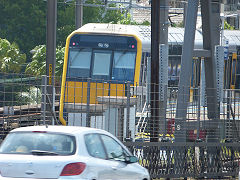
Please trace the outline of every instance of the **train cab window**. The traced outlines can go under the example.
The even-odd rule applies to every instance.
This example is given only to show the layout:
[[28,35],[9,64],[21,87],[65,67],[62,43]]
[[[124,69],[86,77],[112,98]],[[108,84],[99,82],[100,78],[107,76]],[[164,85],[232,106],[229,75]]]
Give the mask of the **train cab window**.
[[96,51],[94,52],[93,53],[93,64],[92,77],[93,79],[97,79],[101,80],[104,79],[109,79],[110,75],[110,69],[111,61],[112,51]]
[[74,48],[76,49],[70,48],[69,51],[69,60],[68,71],[67,76],[70,77],[89,77],[90,72],[91,56],[91,49],[83,48]]
[[112,73],[112,79],[114,80],[125,81],[129,81],[133,82],[134,80],[134,74],[135,64],[136,52],[126,51],[115,51],[114,54],[113,64]]

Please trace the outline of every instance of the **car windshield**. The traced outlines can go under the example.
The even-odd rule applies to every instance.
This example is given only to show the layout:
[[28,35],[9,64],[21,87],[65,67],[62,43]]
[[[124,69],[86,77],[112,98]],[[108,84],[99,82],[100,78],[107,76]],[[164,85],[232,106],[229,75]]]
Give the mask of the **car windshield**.
[[69,135],[44,132],[17,132],[13,133],[10,133],[1,144],[0,151],[1,154],[23,154],[44,155],[71,155],[75,153],[76,152],[76,148],[75,137]]

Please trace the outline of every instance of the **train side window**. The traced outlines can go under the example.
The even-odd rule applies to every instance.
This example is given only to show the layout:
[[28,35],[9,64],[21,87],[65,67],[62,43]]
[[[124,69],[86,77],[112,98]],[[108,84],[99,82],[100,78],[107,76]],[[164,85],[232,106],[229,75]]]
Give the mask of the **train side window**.
[[79,49],[71,49],[70,47],[69,52],[69,60],[68,71],[67,76],[70,77],[89,77],[90,73],[91,54],[91,49],[87,49],[83,48]]

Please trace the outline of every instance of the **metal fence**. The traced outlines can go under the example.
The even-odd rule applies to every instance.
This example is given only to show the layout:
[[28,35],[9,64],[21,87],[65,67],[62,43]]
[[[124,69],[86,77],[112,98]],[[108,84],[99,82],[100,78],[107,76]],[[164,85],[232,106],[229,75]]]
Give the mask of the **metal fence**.
[[[210,118],[208,109],[206,103],[206,98],[201,88],[190,88],[186,95],[188,99],[188,105],[183,132],[186,132],[186,142],[176,142],[175,123],[176,119],[178,87],[168,87],[165,96],[166,101],[160,104],[159,112],[166,112],[166,116],[160,113],[158,117],[151,117],[151,102],[149,97],[154,95],[149,92],[150,85],[132,85],[127,82],[121,86],[111,86],[112,81],[106,82],[94,81],[94,85],[85,87],[95,89],[95,95],[81,94],[80,93],[72,94],[75,98],[83,99],[83,96],[88,96],[90,104],[74,101],[64,102],[64,117],[68,125],[76,125],[83,126],[88,124],[92,127],[105,129],[115,135],[128,146],[131,151],[139,158],[139,163],[143,166],[149,169],[152,178],[159,178],[163,177],[168,178],[193,177],[198,178],[232,178],[238,176],[240,151],[239,139],[240,117],[240,95],[238,90],[224,90],[221,98],[218,103],[219,111],[219,119],[214,119]],[[60,125],[59,118],[59,104],[61,88],[61,77],[55,77],[55,102],[51,104],[50,96],[46,90],[46,86],[44,77],[34,77],[21,74],[0,74],[0,139],[3,139],[9,131],[17,127],[46,124],[53,124]],[[82,92],[91,92],[75,82],[73,93],[78,91],[80,88]],[[114,96],[109,93],[96,93],[103,91],[104,88],[110,91],[115,91]],[[159,142],[150,142],[154,133]],[[158,124],[159,132],[153,125]],[[96,98],[92,104],[91,98]],[[90,78],[88,84],[93,82]]]
[[160,178],[185,178],[190,177],[198,179],[235,179],[238,175],[239,167],[239,145],[236,143],[211,143],[197,142],[193,143],[189,142],[188,143],[156,142],[127,142],[126,144],[131,150],[139,159],[140,164],[148,169],[150,174],[153,179]]

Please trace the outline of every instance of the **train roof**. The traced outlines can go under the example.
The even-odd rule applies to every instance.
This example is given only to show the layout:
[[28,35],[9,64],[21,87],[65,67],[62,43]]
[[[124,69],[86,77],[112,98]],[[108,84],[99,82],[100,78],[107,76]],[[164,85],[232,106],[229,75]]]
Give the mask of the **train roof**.
[[[149,51],[151,46],[151,26],[133,25],[112,24],[92,23],[88,23],[90,24],[86,24],[74,32],[100,33],[107,34],[132,35],[134,35],[138,37],[142,42],[143,51]],[[180,28],[170,27],[168,29],[168,39],[169,45],[183,45],[184,37],[184,28]],[[229,48],[233,51],[235,51],[237,46],[240,46],[240,31],[236,30],[224,30],[224,36],[229,42]],[[197,29],[195,35],[195,49],[202,49],[202,33],[201,29]]]

